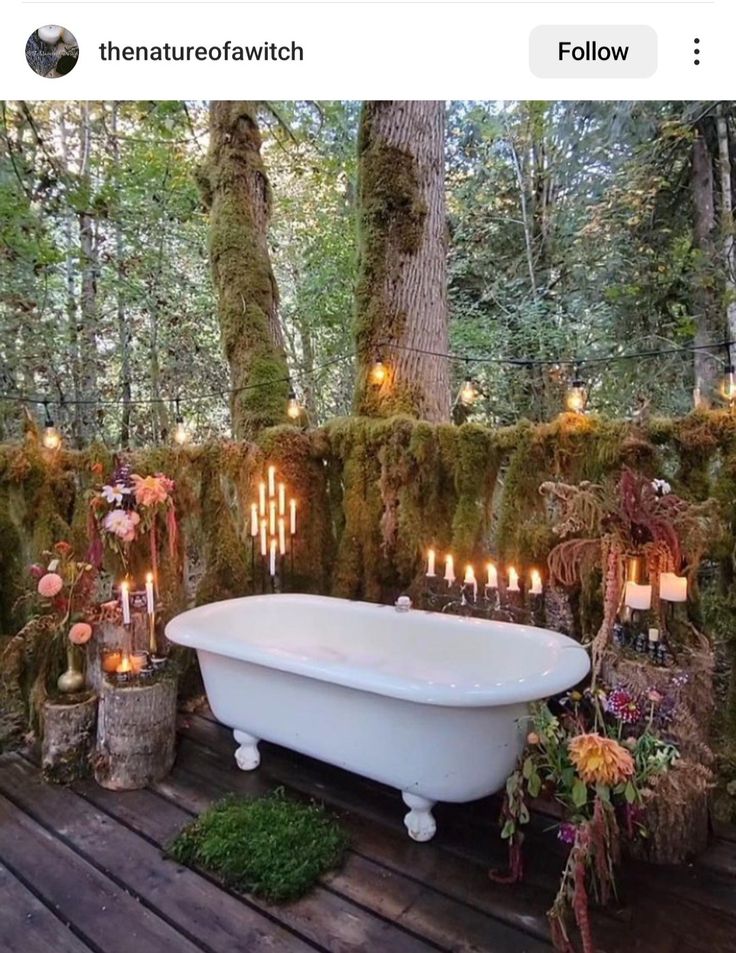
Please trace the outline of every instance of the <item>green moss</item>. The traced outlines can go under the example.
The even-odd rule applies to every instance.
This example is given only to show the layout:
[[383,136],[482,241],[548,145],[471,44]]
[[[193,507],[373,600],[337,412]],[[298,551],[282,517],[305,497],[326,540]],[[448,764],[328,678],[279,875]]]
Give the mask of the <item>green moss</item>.
[[270,902],[287,902],[301,897],[314,886],[322,875],[340,864],[347,846],[347,838],[340,826],[319,806],[290,801],[280,789],[267,796],[249,800],[230,798],[216,805],[184,829],[169,848],[173,857],[181,863],[200,866],[216,874],[230,887],[260,896]]

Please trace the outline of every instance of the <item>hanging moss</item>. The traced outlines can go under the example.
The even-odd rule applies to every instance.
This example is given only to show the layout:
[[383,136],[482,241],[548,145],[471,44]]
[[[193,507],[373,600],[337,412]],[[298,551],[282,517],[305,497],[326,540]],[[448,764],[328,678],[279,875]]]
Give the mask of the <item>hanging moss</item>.
[[455,464],[455,483],[457,491],[457,502],[452,525],[452,548],[469,560],[476,559],[483,551],[487,551],[491,512],[491,502],[500,466],[501,456],[489,430],[477,424],[467,423],[458,428]]

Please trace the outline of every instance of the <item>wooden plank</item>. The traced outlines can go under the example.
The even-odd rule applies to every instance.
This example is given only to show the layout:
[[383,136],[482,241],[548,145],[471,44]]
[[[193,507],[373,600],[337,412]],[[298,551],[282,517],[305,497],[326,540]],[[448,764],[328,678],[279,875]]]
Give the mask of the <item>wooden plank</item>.
[[5,953],[90,953],[90,949],[28,889],[10,873],[8,869],[0,863],[0,949]]
[[[549,950],[548,945],[516,931],[461,903],[445,897],[417,882],[387,869],[359,855],[350,852],[343,868],[327,877],[326,882],[333,891],[416,933],[446,950],[507,951],[511,953],[539,953]],[[180,768],[156,787],[178,803],[171,803],[147,792],[137,792],[137,810],[131,814],[125,807],[126,819],[144,836],[156,839],[166,832],[167,837],[182,826],[182,819],[189,820],[191,815],[180,808],[180,784],[186,791],[187,810],[201,811],[226,792],[213,785],[206,788],[194,777],[187,779]],[[119,817],[120,798],[87,783],[74,786],[95,804]]]
[[143,906],[111,880],[51,834],[0,794],[0,857],[17,875],[33,885],[36,894],[64,920],[75,925],[76,931],[88,945],[108,953],[185,953],[201,953],[202,947],[196,946],[169,925]]

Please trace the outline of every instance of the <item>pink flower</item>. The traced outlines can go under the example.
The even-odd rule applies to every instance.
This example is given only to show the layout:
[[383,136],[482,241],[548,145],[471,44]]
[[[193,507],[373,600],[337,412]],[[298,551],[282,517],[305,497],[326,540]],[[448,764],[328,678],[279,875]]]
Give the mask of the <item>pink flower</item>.
[[43,577],[46,573],[45,567],[37,563],[33,563],[29,568],[29,571],[32,577],[38,580]]
[[44,598],[53,598],[61,592],[64,584],[62,578],[56,573],[47,573],[39,579],[37,589],[38,593]]
[[134,473],[131,478],[133,485],[136,502],[140,505],[147,507],[163,503],[167,500],[169,493],[166,484],[171,484],[171,481],[161,475],[142,477]]
[[71,642],[76,645],[82,645],[88,642],[92,635],[92,628],[88,623],[82,622],[73,624],[69,631],[68,636]]
[[120,509],[116,509],[109,512],[105,517],[103,521],[103,526],[106,531],[118,537],[125,542],[129,542],[135,539],[137,525],[140,521],[139,515],[134,512],[130,512]]

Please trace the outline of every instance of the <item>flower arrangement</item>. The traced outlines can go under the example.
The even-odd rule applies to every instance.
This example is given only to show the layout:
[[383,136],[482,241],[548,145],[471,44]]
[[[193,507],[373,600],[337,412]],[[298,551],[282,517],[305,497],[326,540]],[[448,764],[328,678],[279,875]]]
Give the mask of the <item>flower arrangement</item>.
[[157,578],[158,551],[158,530],[163,527],[168,538],[169,551],[172,559],[176,553],[178,529],[174,499],[175,482],[162,473],[144,476],[134,473],[128,464],[123,463],[116,468],[109,481],[93,491],[90,496],[90,560],[96,567],[101,565],[105,547],[119,558],[124,574],[129,574],[133,546],[143,538],[148,537],[153,578]]
[[[84,678],[76,654],[76,647],[86,644],[92,636],[92,628],[89,622],[96,573],[91,562],[77,560],[71,545],[64,540],[55,544],[50,551],[44,552],[44,563],[33,564],[30,568],[30,575],[35,581],[35,618],[51,635],[52,640],[58,644],[62,640],[66,644],[67,660],[67,670],[58,678],[57,686],[61,692],[72,692],[80,690],[84,684]],[[42,667],[34,695],[44,695],[49,665]],[[50,661],[55,652],[51,651],[43,654]]]
[[619,858],[622,835],[632,839],[647,836],[646,809],[657,781],[680,759],[678,749],[666,736],[671,707],[666,698],[654,688],[641,695],[621,686],[610,691],[599,688],[570,693],[553,706],[543,703],[533,707],[526,748],[516,771],[508,778],[502,813],[502,837],[509,841],[510,872],[499,880],[518,881],[523,873],[521,851],[524,824],[529,821],[529,800],[536,798],[554,799],[563,811],[557,838],[570,849],[558,893],[548,914],[555,949],[568,953],[573,950],[567,922],[571,911],[580,932],[584,953],[594,952],[588,913],[589,893],[604,904],[615,890],[614,870]]

